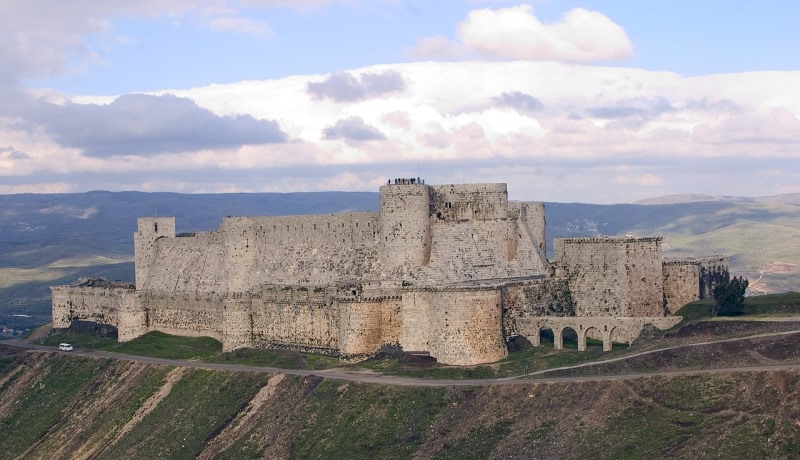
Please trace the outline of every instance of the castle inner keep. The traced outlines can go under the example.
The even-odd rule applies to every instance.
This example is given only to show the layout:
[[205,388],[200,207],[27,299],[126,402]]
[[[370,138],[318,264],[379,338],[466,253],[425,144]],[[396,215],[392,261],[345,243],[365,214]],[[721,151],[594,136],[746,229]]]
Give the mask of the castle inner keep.
[[[670,315],[686,302],[700,298],[702,273],[727,269],[726,259],[712,259],[716,265],[707,269],[702,260],[663,261],[660,238],[605,237],[556,239],[553,262],[545,254],[545,218],[543,202],[509,202],[506,184],[428,185],[418,179],[396,179],[380,188],[380,211],[318,215],[225,218],[218,230],[176,235],[174,217],[139,218],[135,235],[135,285],[52,286],[53,328],[66,328],[76,319],[114,325],[122,342],[153,331],[185,336],[210,336],[220,341],[225,351],[241,348],[280,348],[338,356],[346,362],[369,358],[385,347],[400,347],[407,352],[428,354],[444,364],[467,365],[495,362],[507,356],[507,340],[524,335],[535,345],[540,345],[540,330],[552,329],[556,349],[563,346],[563,332],[570,327],[577,335],[579,349],[585,349],[587,337],[603,341],[604,349],[610,350],[613,343],[631,343],[648,324],[667,329],[681,318]],[[707,275],[703,289],[716,278]]]

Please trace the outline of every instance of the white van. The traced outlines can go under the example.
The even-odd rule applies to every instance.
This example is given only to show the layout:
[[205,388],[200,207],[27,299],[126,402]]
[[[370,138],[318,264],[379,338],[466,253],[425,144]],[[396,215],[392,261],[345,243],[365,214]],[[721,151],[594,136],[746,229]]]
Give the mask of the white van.
[[71,344],[67,343],[60,343],[59,346],[59,350],[64,351],[72,351],[75,349],[74,348]]

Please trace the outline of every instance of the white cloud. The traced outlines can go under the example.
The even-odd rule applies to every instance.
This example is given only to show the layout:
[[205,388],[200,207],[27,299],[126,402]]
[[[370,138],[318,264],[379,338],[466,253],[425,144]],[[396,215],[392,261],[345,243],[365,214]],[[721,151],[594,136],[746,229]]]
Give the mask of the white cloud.
[[420,37],[414,47],[407,50],[407,54],[414,58],[425,59],[432,58],[453,59],[462,56],[464,52],[463,46],[459,43],[449,39],[439,36],[433,37]]
[[496,9],[485,8],[471,11],[465,20],[457,26],[457,42],[441,37],[421,37],[408,54],[413,57],[452,59],[468,53],[490,59],[518,59],[542,61],[581,62],[618,61],[630,58],[633,54],[633,47],[623,28],[599,12],[578,8],[568,11],[560,21],[545,24],[536,17],[532,6],[524,4],[520,6]]
[[[403,81],[402,91],[377,91],[341,102],[331,97],[316,98],[309,94],[309,84],[329,81],[330,75],[300,75],[279,79],[202,87],[166,93],[193,101],[192,113],[208,111],[207,120],[247,116],[254,120],[273,120],[288,137],[288,142],[253,145],[237,140],[216,145],[177,131],[177,140],[184,146],[168,156],[152,145],[157,134],[169,137],[170,130],[148,130],[141,146],[147,155],[87,156],[78,148],[96,147],[96,134],[78,139],[59,123],[44,131],[23,118],[0,117],[0,138],[6,147],[0,149],[0,175],[7,191],[39,191],[43,183],[71,184],[72,190],[87,188],[216,191],[318,190],[328,186],[352,190],[370,189],[385,176],[417,175],[417,164],[429,182],[506,181],[530,198],[530,183],[535,180],[537,198],[592,201],[627,201],[665,193],[769,194],[792,189],[800,180],[800,123],[797,116],[800,101],[799,72],[751,73],[688,78],[672,73],[530,61],[509,62],[428,62],[378,66],[347,70],[363,86],[363,75],[392,76],[377,83]],[[115,98],[59,96],[44,92],[40,95],[70,113],[70,104],[110,104]],[[91,123],[110,131],[113,118],[99,120]],[[269,125],[251,121],[247,126],[255,130]],[[786,171],[781,177],[758,173],[778,170]],[[92,113],[115,113],[92,106]],[[178,117],[167,125],[185,126]],[[364,179],[348,183],[354,176]]]

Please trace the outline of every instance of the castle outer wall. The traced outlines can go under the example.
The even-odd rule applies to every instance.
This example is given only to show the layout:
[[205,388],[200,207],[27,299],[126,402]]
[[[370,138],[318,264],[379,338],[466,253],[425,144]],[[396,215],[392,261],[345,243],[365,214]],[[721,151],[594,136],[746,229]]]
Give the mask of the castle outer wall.
[[225,352],[243,347],[280,348],[339,356],[344,360],[364,359],[387,346],[429,355],[445,364],[464,365],[494,362],[507,356],[506,340],[516,335],[539,335],[538,318],[550,319],[550,324],[579,324],[569,318],[594,318],[599,334],[623,331],[619,318],[636,318],[617,341],[627,341],[644,318],[654,318],[648,322],[663,324],[665,292],[675,297],[692,288],[689,275],[680,284],[665,286],[659,238],[609,238],[556,240],[556,270],[546,260],[544,208],[541,203],[508,202],[505,184],[468,184],[429,186],[417,181],[404,180],[381,187],[380,211],[300,216],[226,218],[216,231],[176,235],[174,217],[140,218],[135,236],[136,289],[120,290],[59,286],[52,288],[54,327],[67,327],[73,319],[86,319],[118,326],[120,340],[129,340],[152,330],[187,336],[210,336],[222,342]]

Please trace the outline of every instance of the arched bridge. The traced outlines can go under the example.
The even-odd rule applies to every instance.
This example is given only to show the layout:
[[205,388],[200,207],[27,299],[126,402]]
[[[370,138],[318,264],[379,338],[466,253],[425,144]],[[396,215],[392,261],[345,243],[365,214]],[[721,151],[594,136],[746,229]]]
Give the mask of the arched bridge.
[[602,339],[604,351],[611,351],[613,342],[622,342],[630,344],[639,336],[645,325],[651,324],[660,329],[667,329],[680,321],[682,317],[556,317],[538,316],[536,317],[519,317],[515,318],[517,333],[528,338],[534,346],[541,346],[541,330],[548,328],[552,330],[554,337],[554,349],[563,349],[563,337],[565,329],[570,328],[576,332],[578,339],[578,351],[586,351],[586,338]]

